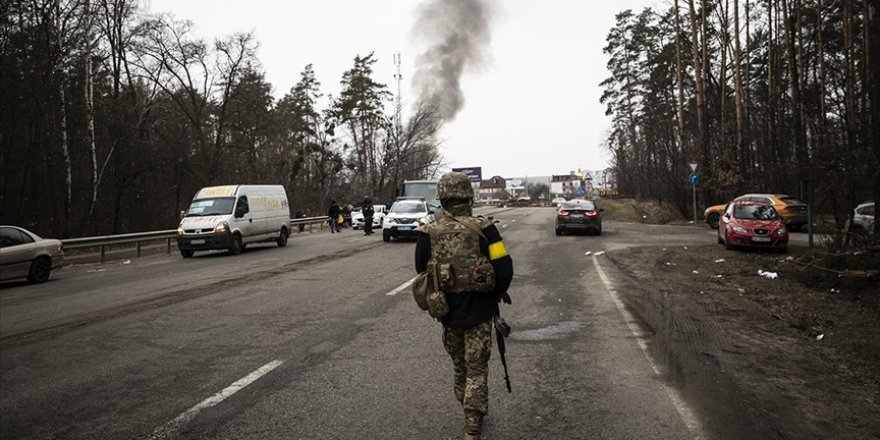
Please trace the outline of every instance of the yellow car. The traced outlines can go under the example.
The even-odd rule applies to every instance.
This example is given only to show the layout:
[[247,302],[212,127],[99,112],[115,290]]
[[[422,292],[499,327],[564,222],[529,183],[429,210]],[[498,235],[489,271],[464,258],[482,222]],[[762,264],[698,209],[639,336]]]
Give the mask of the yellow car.
[[[767,204],[773,207],[782,218],[787,228],[791,230],[799,230],[803,225],[807,223],[807,208],[806,204],[791,196],[783,194],[745,194],[734,199],[733,201],[749,201]],[[711,206],[704,211],[704,220],[712,229],[718,229],[720,215],[723,213],[726,204]]]

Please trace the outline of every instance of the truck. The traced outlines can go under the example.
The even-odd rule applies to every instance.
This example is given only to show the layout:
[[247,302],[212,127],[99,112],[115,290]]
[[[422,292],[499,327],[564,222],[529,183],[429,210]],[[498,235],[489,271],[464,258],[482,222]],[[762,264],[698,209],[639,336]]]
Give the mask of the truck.
[[286,191],[282,185],[226,185],[201,188],[195,195],[187,210],[183,214],[177,230],[177,246],[183,258],[191,258],[195,251],[225,249],[232,255],[237,255],[250,243],[275,241],[280,248],[286,246],[289,237],[290,213]]
[[440,202],[437,198],[437,180],[405,180],[403,184],[403,196],[409,198],[423,198],[427,204],[430,211],[433,211],[438,218],[441,214],[441,207]]

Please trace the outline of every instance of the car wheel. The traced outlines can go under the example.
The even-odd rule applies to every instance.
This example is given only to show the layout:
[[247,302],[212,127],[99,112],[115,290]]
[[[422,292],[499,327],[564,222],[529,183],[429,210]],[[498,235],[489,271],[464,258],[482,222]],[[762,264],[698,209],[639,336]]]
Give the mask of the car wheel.
[[714,229],[718,229],[719,225],[720,214],[716,213],[712,213],[708,216],[706,221],[709,227]]
[[276,240],[277,245],[280,247],[284,247],[287,245],[288,239],[288,233],[286,229],[281,229],[279,236]]
[[188,250],[182,249],[181,248],[180,253],[183,258],[192,258],[194,254],[194,251],[192,250]]
[[556,231],[555,232],[557,236],[561,236],[562,234],[562,230],[558,228],[554,230]]
[[41,283],[47,281],[51,272],[51,262],[49,258],[45,257],[40,257],[32,261],[27,278],[29,282],[36,283]]
[[386,242],[390,242],[390,235],[389,231],[385,230],[383,230],[383,241]]
[[725,249],[730,250],[734,249],[733,248],[730,241],[729,235],[725,230],[725,240],[724,238]]
[[230,255],[239,255],[243,249],[242,240],[240,235],[234,235],[232,245],[228,248]]
[[596,230],[595,235],[599,236],[602,234],[602,230],[601,227]]

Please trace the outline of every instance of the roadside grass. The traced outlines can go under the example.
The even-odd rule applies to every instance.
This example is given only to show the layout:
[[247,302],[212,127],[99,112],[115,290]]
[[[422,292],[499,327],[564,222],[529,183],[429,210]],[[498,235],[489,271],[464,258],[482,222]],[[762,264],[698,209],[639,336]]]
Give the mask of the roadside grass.
[[603,215],[605,219],[615,221],[654,224],[687,224],[688,220],[683,218],[674,207],[665,203],[659,203],[653,200],[640,200],[629,198],[623,198],[619,199],[603,199],[597,202],[599,206],[604,209]]

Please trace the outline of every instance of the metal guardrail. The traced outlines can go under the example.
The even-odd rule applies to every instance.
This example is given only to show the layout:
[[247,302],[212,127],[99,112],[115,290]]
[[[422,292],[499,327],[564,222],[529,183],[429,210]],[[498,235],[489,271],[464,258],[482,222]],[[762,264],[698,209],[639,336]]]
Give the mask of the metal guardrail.
[[[108,246],[124,245],[126,244],[135,243],[136,256],[140,258],[141,254],[142,243],[149,241],[162,240],[166,240],[166,253],[171,253],[171,242],[176,238],[177,230],[154,231],[135,233],[89,237],[74,238],[61,240],[63,249],[72,249],[100,247],[100,262],[104,263],[106,259],[106,253]],[[328,218],[325,215],[320,217],[308,217],[304,218],[290,219],[289,223],[291,232],[304,232],[299,229],[299,225],[308,225],[310,232],[312,226],[316,224],[320,226],[327,223]]]

